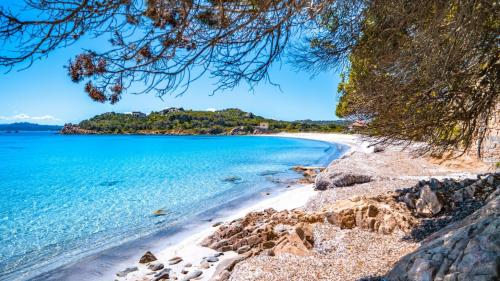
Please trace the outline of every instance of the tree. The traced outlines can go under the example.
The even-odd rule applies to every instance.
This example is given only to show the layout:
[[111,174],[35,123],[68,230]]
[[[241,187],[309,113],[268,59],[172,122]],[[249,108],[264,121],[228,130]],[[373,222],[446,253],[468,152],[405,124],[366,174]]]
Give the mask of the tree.
[[480,156],[481,141],[485,135],[485,130],[500,98],[499,80],[500,66],[499,38],[500,24],[499,3],[494,1],[375,1],[366,11],[361,37],[352,51],[350,58],[351,66],[347,81],[339,86],[342,96],[336,112],[342,115],[365,119],[370,121],[366,132],[383,142],[408,143],[412,141],[421,141],[431,144],[425,148],[437,154],[456,148],[465,151],[479,141],[478,152]]
[[[269,80],[268,71],[272,63],[289,57],[297,68],[315,73],[334,68],[343,70],[346,76],[340,87],[341,97],[337,113],[347,117],[363,118],[370,121],[367,133],[384,142],[399,142],[426,141],[436,152],[458,147],[469,149],[475,140],[484,138],[484,126],[498,102],[498,94],[500,7],[498,0],[435,0],[421,1],[399,0],[291,0],[178,0],[25,0],[31,12],[27,15],[4,7],[0,8],[0,40],[12,48],[1,51],[0,66],[11,67],[24,63],[28,66],[35,60],[46,56],[54,49],[72,44],[84,36],[109,36],[110,48],[102,52],[87,50],[69,62],[68,71],[72,81],[85,83],[84,89],[91,98],[99,102],[117,102],[132,83],[145,83],[144,92],[153,91],[160,96],[170,93],[182,94],[192,81],[203,75],[210,75],[218,79],[218,89],[231,88],[243,82],[253,85],[262,80]],[[34,13],[38,15],[36,20],[23,19]]]

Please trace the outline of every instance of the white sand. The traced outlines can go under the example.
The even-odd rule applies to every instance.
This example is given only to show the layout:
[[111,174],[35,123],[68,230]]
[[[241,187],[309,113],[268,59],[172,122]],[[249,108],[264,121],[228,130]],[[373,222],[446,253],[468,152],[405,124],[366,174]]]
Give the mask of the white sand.
[[[213,232],[215,228],[207,227],[197,233],[188,237],[173,245],[167,246],[163,249],[157,249],[153,253],[158,259],[157,263],[162,263],[167,267],[171,268],[180,281],[184,275],[179,273],[186,263],[191,263],[193,266],[187,270],[199,269],[203,271],[203,275],[198,280],[208,280],[213,276],[216,266],[222,261],[233,257],[237,254],[234,252],[226,252],[223,256],[219,257],[220,261],[214,264],[208,269],[201,269],[199,266],[204,257],[211,256],[217,252],[213,250],[199,245],[202,240]],[[279,211],[287,209],[292,209],[305,206],[307,202],[315,193],[311,183],[308,185],[296,185],[282,191],[278,195],[274,195],[248,207],[232,211],[232,213],[222,218],[214,220],[214,222],[223,221],[229,221],[243,217],[250,212],[263,210],[267,208],[273,208]],[[270,136],[309,139],[344,144],[350,146],[351,151],[368,151],[372,150],[367,143],[363,142],[356,135],[334,134],[310,133],[283,133]],[[145,265],[138,264],[128,266],[137,266],[139,270],[128,274],[127,276],[122,278],[116,277],[117,280],[150,280],[153,275],[146,275],[151,272]],[[168,265],[168,260],[176,256],[183,257],[183,261],[175,265]]]

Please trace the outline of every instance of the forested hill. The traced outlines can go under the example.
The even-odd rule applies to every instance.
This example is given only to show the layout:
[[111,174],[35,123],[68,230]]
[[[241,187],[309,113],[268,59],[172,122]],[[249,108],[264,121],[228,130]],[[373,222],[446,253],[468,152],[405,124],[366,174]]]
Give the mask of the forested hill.
[[171,108],[157,112],[153,112],[148,115],[138,112],[127,114],[110,112],[95,116],[76,125],[67,123],[60,133],[67,134],[177,134],[181,135],[188,134],[209,134],[213,135],[230,134],[234,135],[253,134],[284,132],[335,132],[342,131],[345,127],[343,123],[334,121],[324,122],[298,121],[292,122],[269,119],[236,109],[228,109],[217,111],[203,111],[185,110],[181,108]]

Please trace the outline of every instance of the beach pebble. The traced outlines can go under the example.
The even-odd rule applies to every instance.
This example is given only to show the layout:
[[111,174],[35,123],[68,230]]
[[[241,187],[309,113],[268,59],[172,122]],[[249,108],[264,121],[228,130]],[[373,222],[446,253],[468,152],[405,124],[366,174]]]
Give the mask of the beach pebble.
[[175,258],[171,258],[169,261],[169,265],[174,265],[180,263],[183,259],[180,257],[173,257]]
[[154,263],[156,264],[152,264],[148,265],[148,269],[153,270],[151,271],[156,271],[160,270],[164,268],[164,264],[160,263]]
[[205,260],[208,262],[212,262],[210,263],[217,262],[220,260],[218,258],[214,256],[209,256],[211,257],[207,257]]
[[117,272],[116,275],[116,276],[121,277],[125,277],[128,273],[133,272],[138,270],[138,267],[129,267],[122,271]]
[[212,256],[216,257],[219,257],[224,255],[224,253],[220,252],[217,253]]
[[203,272],[199,270],[196,270],[191,272],[182,279],[184,281],[188,281],[198,277],[202,275]]
[[164,279],[168,279],[170,277],[170,273],[171,269],[170,268],[166,268],[161,271],[155,274],[153,279],[150,281],[158,281]]
[[192,263],[187,263],[183,266],[188,267],[192,267]]
[[158,260],[157,259],[150,251],[148,251],[140,258],[139,263],[148,263],[154,261]]
[[189,272],[188,269],[184,268],[181,270],[181,274],[187,274]]
[[205,260],[201,262],[200,265],[201,268],[206,269],[210,268],[210,264]]
[[222,223],[223,222],[218,222],[214,224],[213,223],[212,227],[216,227],[221,225]]

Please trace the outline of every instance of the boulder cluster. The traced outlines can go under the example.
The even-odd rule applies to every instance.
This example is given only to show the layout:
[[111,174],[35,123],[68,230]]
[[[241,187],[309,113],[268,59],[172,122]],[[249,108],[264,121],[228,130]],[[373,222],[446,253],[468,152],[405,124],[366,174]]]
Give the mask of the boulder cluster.
[[[483,175],[475,179],[458,180],[448,179],[440,181],[436,179],[423,180],[414,186],[387,194],[374,197],[355,197],[348,200],[340,200],[325,206],[319,211],[309,213],[299,209],[279,211],[270,208],[260,212],[253,212],[240,219],[218,225],[216,231],[202,242],[203,246],[209,247],[220,252],[235,251],[240,255],[232,261],[218,268],[215,280],[228,280],[231,270],[237,262],[257,254],[272,256],[286,253],[301,256],[310,255],[314,245],[313,229],[316,224],[328,223],[344,229],[358,228],[385,234],[398,232],[409,238],[424,242],[419,250],[400,261],[389,275],[389,280],[464,280],[470,277],[474,280],[494,280],[485,277],[498,276],[498,262],[500,258],[500,222],[498,216],[500,185],[500,173]],[[473,270],[474,265],[481,263],[480,270]]]
[[[421,246],[414,252],[402,258],[386,276],[387,280],[444,280],[448,281],[459,280],[497,280],[500,276],[500,173],[481,176],[476,180],[463,181],[459,183],[447,182],[427,182],[422,184],[435,194],[441,207],[441,211],[449,216],[459,216],[438,231],[432,233],[422,241]],[[407,203],[415,205],[414,210],[418,214],[429,216],[429,210],[423,209],[417,206],[418,200],[425,200],[420,197]],[[461,220],[462,213],[457,211],[465,206],[471,211],[478,203],[482,206]]]

